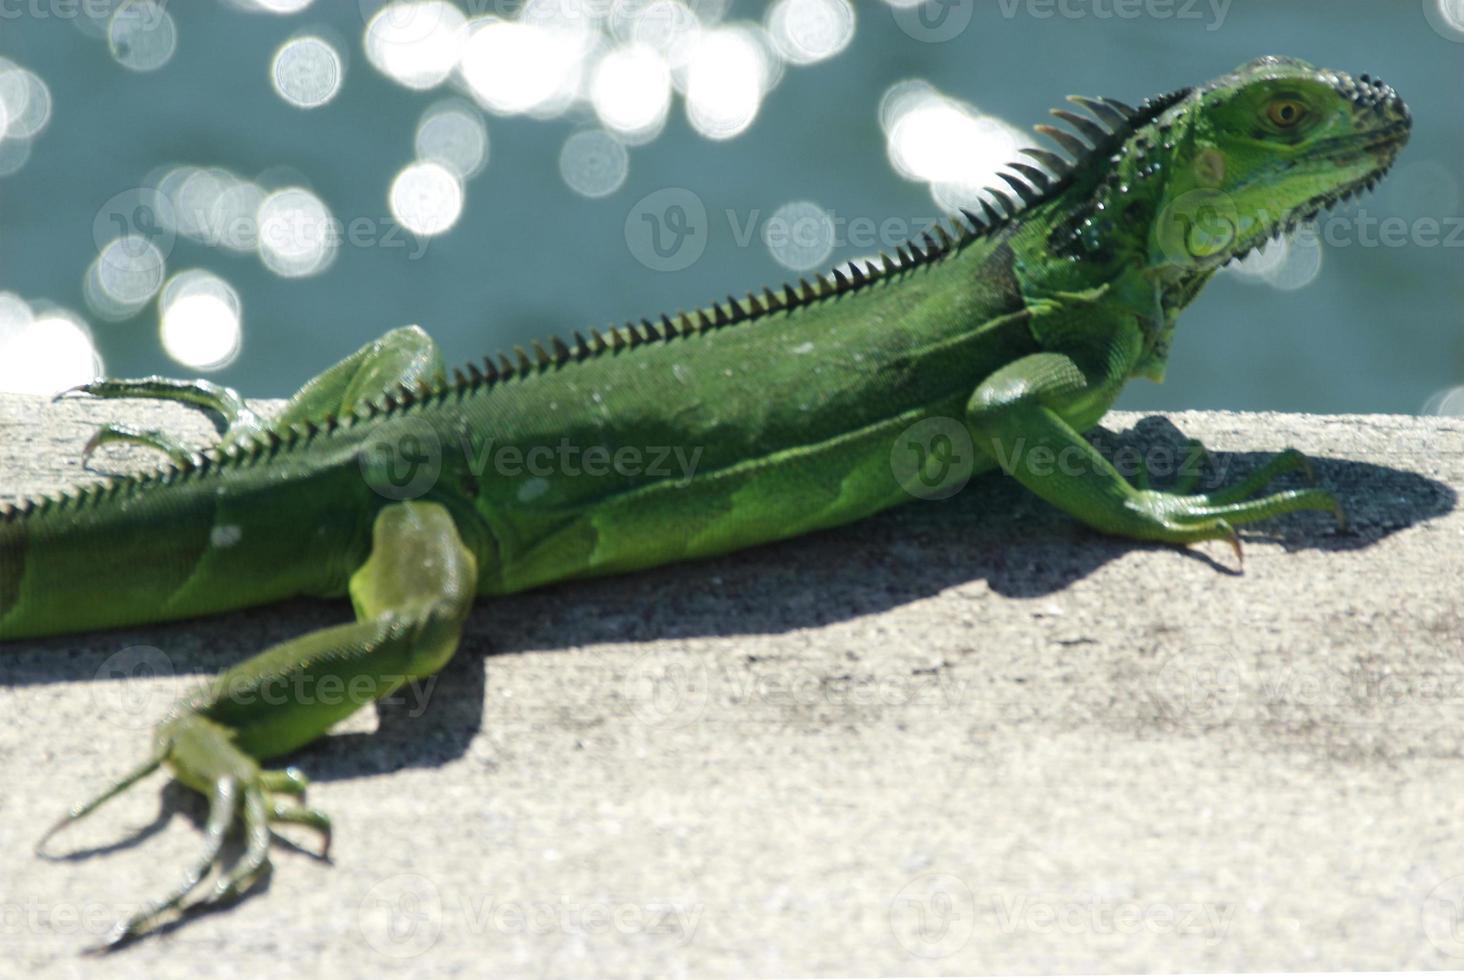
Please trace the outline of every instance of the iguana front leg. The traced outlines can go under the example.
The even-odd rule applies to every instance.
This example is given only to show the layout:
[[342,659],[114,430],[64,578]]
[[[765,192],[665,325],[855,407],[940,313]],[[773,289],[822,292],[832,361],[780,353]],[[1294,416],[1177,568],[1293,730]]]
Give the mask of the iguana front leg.
[[[402,502],[382,509],[374,522],[372,555],[351,577],[349,589],[358,618],[355,623],[317,631],[279,645],[219,675],[205,689],[179,703],[157,729],[153,756],[94,800],[71,810],[38,845],[165,763],[183,783],[205,794],[210,801],[205,850],[174,890],[119,924],[101,949],[115,948],[147,933],[175,914],[208,907],[239,895],[268,871],[271,823],[304,823],[329,836],[330,823],[324,814],[277,797],[303,795],[306,780],[296,770],[266,771],[258,763],[309,743],[364,704],[387,695],[405,683],[437,672],[454,653],[476,589],[477,567],[446,508],[431,502]],[[240,860],[222,872],[213,888],[201,898],[187,902],[216,863],[225,836],[238,826],[245,832],[246,848]]]
[[[304,384],[273,420],[264,420],[250,409],[236,390],[202,380],[181,380],[154,376],[136,379],[101,379],[61,392],[56,398],[87,396],[102,399],[134,398],[172,401],[214,413],[225,423],[217,446],[224,447],[258,433],[270,425],[281,426],[347,413],[364,400],[375,398],[402,385],[411,388],[435,381],[443,372],[438,346],[420,327],[410,326],[393,330],[367,344]],[[194,450],[157,430],[140,430],[118,425],[105,425],[83,447],[84,464],[100,446],[110,443],[128,443],[155,449],[182,463]]]
[[1127,361],[1124,338],[1120,333],[1111,347],[1089,351],[1084,366],[1068,354],[1042,353],[1027,356],[993,373],[974,393],[967,405],[968,421],[978,445],[1004,470],[1036,494],[1099,531],[1129,538],[1182,544],[1217,539],[1230,540],[1239,554],[1237,526],[1297,511],[1322,509],[1343,517],[1334,495],[1319,489],[1292,490],[1253,499],[1274,477],[1305,464],[1298,453],[1290,450],[1240,486],[1207,494],[1173,493],[1135,487],[1063,418],[1065,413],[1089,400],[1106,403],[1105,392],[1122,379],[1114,377]]

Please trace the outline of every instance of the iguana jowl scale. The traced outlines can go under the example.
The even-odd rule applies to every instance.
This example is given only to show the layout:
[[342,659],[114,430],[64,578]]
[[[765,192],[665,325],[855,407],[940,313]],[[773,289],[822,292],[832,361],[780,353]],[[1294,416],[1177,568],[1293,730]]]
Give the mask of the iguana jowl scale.
[[[1079,435],[1102,417],[1130,377],[1161,378],[1175,318],[1220,266],[1378,180],[1407,140],[1412,118],[1388,85],[1286,59],[1265,58],[1205,85],[1130,106],[1111,99],[1075,99],[1090,115],[1057,112],[1072,131],[1040,126],[1069,157],[1037,149],[1011,167],[980,209],[878,261],[683,314],[541,345],[445,374],[433,341],[415,327],[391,332],[309,382],[272,421],[252,416],[235,393],[203,382],[102,380],[78,390],[95,397],[161,397],[213,408],[231,424],[218,445],[197,454],[160,434],[105,427],[88,447],[125,440],[168,451],[172,466],[0,511],[0,640],[163,621],[305,596],[351,596],[357,621],[285,642],[230,670],[176,707],[159,725],[151,757],[99,799],[72,811],[63,826],[163,764],[210,799],[207,852],[175,891],[118,926],[114,944],[142,935],[187,904],[216,860],[225,833],[242,825],[247,849],[190,908],[239,895],[268,867],[269,824],[294,821],[328,831],[326,816],[297,802],[306,784],[296,770],[266,771],[258,763],[310,742],[360,706],[440,667],[453,653],[474,597],[703,556],[855,520],[910,498],[889,464],[897,437],[925,418],[959,419],[972,435],[979,469],[1001,469],[1087,525],[1118,536],[1179,543],[1234,538],[1237,525],[1297,510],[1339,510],[1331,494],[1314,488],[1258,496],[1273,478],[1304,463],[1287,452],[1242,485],[1206,495],[1134,487]],[[462,447],[489,440],[501,447],[680,447],[700,454],[690,479],[619,467],[509,479],[479,465]],[[434,478],[397,500],[386,444],[433,446]],[[1034,465],[1039,450],[1080,464],[1059,469]],[[270,684],[293,693],[287,699],[249,697]],[[320,697],[325,684],[350,696]]]

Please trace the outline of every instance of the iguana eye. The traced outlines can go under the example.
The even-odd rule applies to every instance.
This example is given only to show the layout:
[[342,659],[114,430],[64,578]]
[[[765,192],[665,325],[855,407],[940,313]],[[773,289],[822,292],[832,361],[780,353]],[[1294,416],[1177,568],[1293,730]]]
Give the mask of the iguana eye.
[[1266,110],[1267,117],[1271,123],[1279,129],[1285,130],[1292,129],[1300,123],[1309,115],[1310,111],[1306,105],[1298,99],[1290,97],[1278,97],[1270,102]]

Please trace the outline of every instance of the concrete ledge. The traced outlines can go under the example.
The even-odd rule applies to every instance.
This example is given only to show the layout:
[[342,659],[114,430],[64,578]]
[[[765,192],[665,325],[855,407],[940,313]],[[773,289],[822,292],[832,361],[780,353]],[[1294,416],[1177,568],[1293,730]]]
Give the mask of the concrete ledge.
[[[1243,574],[1224,545],[1187,553],[1096,537],[1002,478],[981,480],[951,502],[906,506],[863,524],[710,562],[483,603],[457,657],[425,695],[363,716],[293,760],[315,779],[311,798],[337,821],[333,866],[279,847],[266,893],[100,962],[74,958],[119,915],[170,887],[199,846],[199,801],[155,777],[58,843],[95,859],[42,862],[29,849],[51,820],[145,753],[151,724],[185,686],[284,638],[346,618],[344,605],[302,602],[200,622],[17,644],[0,657],[0,912],[2,972],[192,977],[207,973],[372,975],[399,963],[432,975],[772,976],[1450,968],[1464,964],[1464,825],[1464,602],[1460,596],[1464,423],[1437,419],[1201,414],[1110,417],[1110,446],[1177,447],[1181,433],[1204,439],[1232,480],[1288,444],[1308,452],[1353,518],[1350,533],[1313,514],[1276,522],[1249,537]],[[208,435],[196,415],[145,405],[62,404],[0,395],[0,498],[56,490],[82,477],[77,454],[91,426],[112,419]]]

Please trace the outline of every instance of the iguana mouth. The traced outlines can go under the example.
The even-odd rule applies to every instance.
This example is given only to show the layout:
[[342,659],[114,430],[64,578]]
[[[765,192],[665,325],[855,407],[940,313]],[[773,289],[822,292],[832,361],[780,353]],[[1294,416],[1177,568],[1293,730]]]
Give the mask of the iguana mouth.
[[1388,174],[1411,133],[1411,121],[1406,106],[1397,102],[1403,114],[1402,118],[1382,128],[1361,136],[1361,145],[1351,139],[1346,153],[1331,156],[1331,163],[1344,164],[1366,157],[1374,157],[1375,166],[1364,175],[1310,199],[1292,211],[1293,219],[1311,220],[1323,211],[1373,189]]

